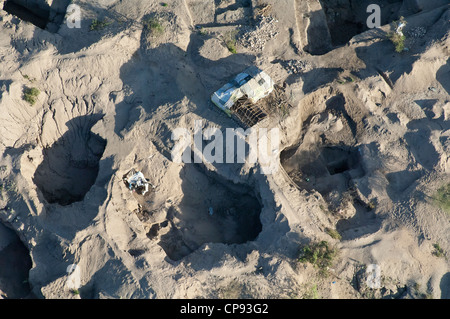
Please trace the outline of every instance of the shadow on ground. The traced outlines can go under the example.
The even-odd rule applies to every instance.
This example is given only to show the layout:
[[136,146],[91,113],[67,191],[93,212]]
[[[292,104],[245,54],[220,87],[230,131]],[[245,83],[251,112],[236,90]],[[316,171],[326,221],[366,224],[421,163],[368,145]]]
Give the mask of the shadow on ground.
[[0,222],[0,298],[2,293],[4,298],[11,299],[20,299],[32,296],[30,294],[31,291],[28,279],[29,270],[31,269],[32,263],[28,250],[20,240],[18,236],[10,229],[4,226]]
[[[212,104],[210,97],[215,91],[253,63],[255,57],[244,54],[234,54],[216,61],[212,61],[199,55],[199,49],[209,37],[195,33],[191,34],[189,44],[186,51],[171,43],[162,44],[154,48],[147,48],[145,32],[141,39],[141,48],[137,50],[131,59],[121,67],[120,76],[123,83],[124,90],[121,94],[125,95],[124,99],[116,103],[115,133],[122,138],[139,119],[145,116],[152,117],[157,110],[161,118],[155,129],[160,144],[156,141],[155,145],[162,154],[170,158],[170,149],[166,146],[172,144],[170,140],[172,133],[169,127],[170,122],[189,112],[191,112],[208,121],[224,124],[228,127],[234,127],[238,124],[233,122]],[[118,96],[109,97],[114,101]]]
[[95,114],[77,117],[66,123],[68,130],[65,134],[50,147],[43,150],[44,156],[43,161],[36,170],[33,180],[36,185],[41,192],[48,203],[57,203],[63,206],[69,205],[75,202],[81,201],[94,183],[98,175],[99,167],[99,162],[106,146],[106,141],[99,136],[91,132],[91,128],[104,116],[100,114]]
[[450,299],[450,272],[447,272],[441,279],[440,283],[441,295],[441,299]]

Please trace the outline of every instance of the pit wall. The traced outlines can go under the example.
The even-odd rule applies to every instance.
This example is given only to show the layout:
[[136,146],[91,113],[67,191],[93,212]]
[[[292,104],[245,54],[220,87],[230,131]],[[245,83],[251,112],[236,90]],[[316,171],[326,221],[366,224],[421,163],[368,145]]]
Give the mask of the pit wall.
[[280,150],[293,146],[299,143],[303,126],[303,124],[311,115],[323,112],[326,108],[326,101],[333,96],[334,90],[330,87],[323,87],[309,94],[299,101],[298,105],[292,108],[289,117],[279,123],[282,137],[281,142],[282,146]]

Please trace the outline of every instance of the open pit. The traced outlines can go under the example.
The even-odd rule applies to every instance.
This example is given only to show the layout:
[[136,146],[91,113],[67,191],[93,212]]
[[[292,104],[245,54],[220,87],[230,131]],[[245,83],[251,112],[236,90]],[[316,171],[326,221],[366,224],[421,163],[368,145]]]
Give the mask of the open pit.
[[[330,32],[332,43],[335,46],[345,45],[350,39],[356,35],[368,30],[367,19],[373,11],[367,12],[368,5],[375,4],[380,5],[380,25],[385,25],[400,18],[403,2],[402,0],[380,1],[376,2],[369,0],[365,0],[361,1],[357,0],[346,0],[342,1],[332,0],[319,0],[322,4],[326,17]],[[351,11],[347,9],[351,7]]]
[[339,219],[336,224],[336,229],[345,241],[376,232],[381,226],[381,220],[374,214],[375,203],[367,203],[361,200],[356,191],[355,179],[363,178],[365,174],[361,161],[361,156],[358,147],[328,145],[309,151],[289,150],[282,154],[282,163],[289,175],[299,188],[312,192],[318,191],[326,202],[326,209],[334,213]]
[[283,153],[282,160],[284,165],[290,175],[298,186],[309,191],[315,190],[325,196],[335,191],[342,193],[346,192],[351,187],[350,182],[352,178],[359,177],[364,174],[360,162],[359,154],[356,148],[345,146],[337,146],[330,145],[307,151],[300,151],[288,158]]
[[371,0],[343,0],[320,0],[325,14],[331,37],[332,43],[335,46],[344,45],[354,36],[368,30],[367,19],[372,12],[373,11],[367,12],[367,9],[370,4],[376,4],[380,6],[380,25],[385,25],[395,20],[399,19],[403,1],[401,0],[381,1],[375,2]]
[[380,26],[388,24],[398,19],[403,14],[411,14],[416,12],[399,0],[383,1],[375,2],[371,0],[313,0],[308,2],[304,1],[298,1],[296,6],[299,31],[302,36],[303,49],[307,52],[313,55],[322,55],[332,50],[337,47],[345,45],[355,36],[370,29],[366,20],[370,17],[371,23],[373,11],[368,10],[368,6],[372,4],[378,5],[380,9],[380,14],[379,18]]
[[157,240],[159,245],[163,248],[169,258],[173,260],[180,260],[194,251],[204,244],[209,243],[240,244],[255,240],[262,229],[260,214],[262,207],[253,189],[247,185],[234,184],[201,167],[194,164],[187,164],[182,170],[180,174],[182,181],[181,185],[184,196],[180,202],[172,204],[167,210],[167,218],[163,221],[152,225],[147,235],[151,240]]
[[32,180],[41,192],[47,202],[51,204],[56,203],[65,206],[82,200],[91,187],[95,183],[99,169],[99,162],[106,146],[106,141],[99,136],[91,132],[92,126],[104,116],[98,114],[82,116],[73,119],[66,124],[69,130],[50,147],[43,150],[44,159],[37,169]]
[[63,21],[68,7],[71,1],[69,0],[60,0],[56,1],[46,0],[6,0],[3,5],[3,10],[15,16],[24,21],[29,22],[40,28],[48,31],[54,33],[58,31],[59,27]]
[[365,146],[357,142],[358,130],[361,126],[362,114],[357,103],[352,96],[341,92],[335,92],[323,100],[323,110],[312,114],[303,122],[303,128],[297,143],[283,151],[280,156],[281,164],[291,179],[301,190],[305,190],[311,193],[319,192],[324,201],[323,210],[332,213],[336,218],[336,228],[344,240],[357,238],[377,231],[381,225],[381,221],[375,213],[376,204],[361,198],[358,191],[358,183],[368,177],[365,170],[364,159]]
[[344,94],[337,92],[323,100],[323,112],[313,113],[305,120],[299,141],[291,147],[283,151],[280,157],[282,166],[298,186],[309,191],[317,191],[325,196],[334,190],[342,194],[350,188],[352,179],[364,176],[364,172],[361,163],[361,156],[356,140],[358,119],[354,119],[353,115],[358,113],[351,99],[347,100]]
[[31,291],[30,286],[28,282],[29,272],[32,266],[32,262],[28,251],[15,232],[0,223],[0,299],[4,298],[9,299],[20,299],[28,297]]

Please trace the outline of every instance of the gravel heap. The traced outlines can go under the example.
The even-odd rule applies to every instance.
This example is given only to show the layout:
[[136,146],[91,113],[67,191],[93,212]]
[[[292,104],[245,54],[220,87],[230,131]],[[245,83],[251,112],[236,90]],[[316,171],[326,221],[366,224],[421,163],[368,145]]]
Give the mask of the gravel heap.
[[311,66],[308,62],[300,60],[288,60],[282,62],[283,67],[287,70],[288,74],[296,74],[308,71],[312,68]]
[[420,26],[418,27],[413,28],[407,32],[405,32],[406,34],[406,36],[413,38],[423,38],[427,32],[425,27]]
[[262,51],[264,48],[267,42],[279,34],[277,26],[278,21],[272,17],[268,16],[259,16],[257,21],[254,26],[244,26],[241,30],[242,35],[238,38],[240,43],[243,47],[257,51]]

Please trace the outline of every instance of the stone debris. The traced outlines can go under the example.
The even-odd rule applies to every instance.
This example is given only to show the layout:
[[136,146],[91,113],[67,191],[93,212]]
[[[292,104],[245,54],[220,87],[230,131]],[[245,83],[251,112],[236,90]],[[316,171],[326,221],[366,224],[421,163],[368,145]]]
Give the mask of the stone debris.
[[256,51],[262,51],[268,41],[275,37],[279,34],[277,25],[278,21],[272,17],[268,16],[259,16],[255,26],[245,26],[241,29],[242,35],[239,40],[240,44],[244,47]]
[[423,38],[426,34],[427,31],[425,27],[420,26],[418,27],[412,28],[412,29],[406,32],[405,32],[407,37],[414,38]]
[[289,60],[287,61],[283,61],[282,64],[283,66],[289,74],[295,74],[302,73],[311,69],[311,67],[308,62],[300,60]]

